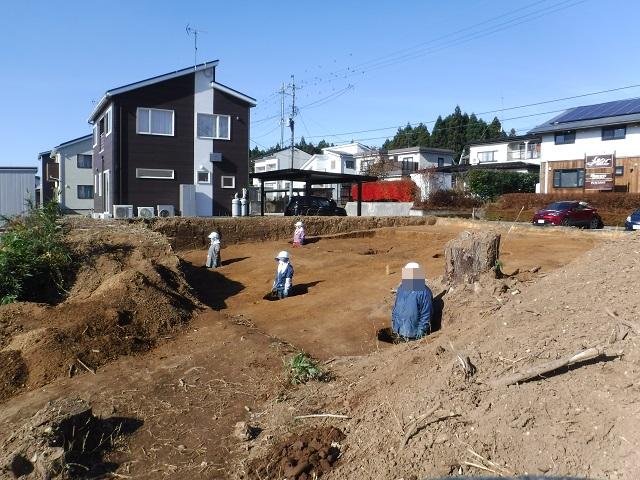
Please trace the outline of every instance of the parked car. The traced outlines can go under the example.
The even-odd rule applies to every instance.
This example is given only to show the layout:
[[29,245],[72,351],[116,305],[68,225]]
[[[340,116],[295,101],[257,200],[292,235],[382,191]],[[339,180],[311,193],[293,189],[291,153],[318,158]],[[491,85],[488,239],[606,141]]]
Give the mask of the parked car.
[[573,226],[596,229],[604,226],[603,222],[596,209],[585,202],[571,201],[562,201],[552,203],[545,208],[536,212],[533,217],[532,223],[536,225],[552,225]]
[[311,215],[324,216],[346,216],[346,211],[344,208],[338,207],[334,200],[316,196],[294,196],[289,201],[284,211],[285,216]]
[[627,217],[625,223],[625,230],[640,230],[640,209],[639,209],[637,210],[636,210]]

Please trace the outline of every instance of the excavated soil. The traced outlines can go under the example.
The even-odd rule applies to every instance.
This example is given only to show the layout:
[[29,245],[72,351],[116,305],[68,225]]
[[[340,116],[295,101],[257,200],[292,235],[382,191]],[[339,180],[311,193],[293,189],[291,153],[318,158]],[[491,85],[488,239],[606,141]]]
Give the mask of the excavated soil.
[[[640,449],[637,330],[629,325],[640,316],[640,239],[636,236],[558,229],[508,229],[492,226],[502,233],[501,259],[506,277],[450,289],[441,284],[444,244],[466,228],[488,228],[485,224],[445,222],[430,226],[401,227],[312,239],[306,247],[294,249],[284,240],[223,246],[221,267],[214,271],[203,268],[206,250],[182,251],[177,258],[163,237],[141,227],[80,224],[70,235],[86,259],[66,300],[58,305],[16,304],[0,308],[0,352],[15,365],[0,375],[0,439],[7,437],[50,400],[77,396],[88,402],[99,418],[131,418],[143,425],[103,458],[119,477],[183,479],[262,478],[316,478],[330,479],[431,478],[442,475],[568,474],[593,478],[637,478],[640,473]],[[394,344],[378,340],[378,331],[388,326],[394,288],[398,283],[402,265],[411,260],[423,263],[441,315],[432,334],[418,342]],[[492,384],[510,373],[587,348],[604,345],[607,355],[511,387]],[[292,387],[286,381],[283,363],[300,348],[310,351],[331,372],[332,382]],[[274,254],[289,247],[295,268],[294,295],[283,301],[264,301],[275,269]],[[250,440],[235,437],[234,425],[246,421],[258,435]],[[349,418],[324,417],[295,420],[295,415],[340,414]],[[83,369],[78,359],[96,371],[95,376]],[[334,453],[329,469],[322,461]]]
[[72,228],[69,239],[78,267],[74,274],[74,281],[65,299],[56,305],[21,302],[0,307],[0,358],[5,359],[0,377],[0,401],[22,390],[28,390],[45,385],[58,377],[93,371],[121,356],[140,353],[148,350],[164,338],[178,331],[190,318],[197,304],[181,274],[178,261],[164,237],[142,228],[122,225],[102,225],[97,223],[88,228]]

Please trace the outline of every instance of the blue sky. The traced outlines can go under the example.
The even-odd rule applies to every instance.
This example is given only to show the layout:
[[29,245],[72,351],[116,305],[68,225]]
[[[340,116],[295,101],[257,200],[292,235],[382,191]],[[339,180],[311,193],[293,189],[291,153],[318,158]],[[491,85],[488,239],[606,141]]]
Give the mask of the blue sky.
[[[25,0],[4,3],[0,25],[0,130],[4,153],[0,165],[36,165],[37,153],[91,131],[86,121],[93,104],[108,89],[193,64],[193,38],[184,33],[187,23],[205,31],[200,37],[198,60],[220,59],[216,79],[259,100],[253,112],[252,145],[273,146],[280,138],[279,116],[279,97],[273,93],[294,74],[301,85],[296,133],[316,142],[321,138],[338,143],[354,139],[378,146],[396,129],[377,130],[431,119],[450,113],[457,103],[467,112],[483,112],[640,83],[640,68],[637,32],[640,4],[632,0],[560,0],[340,1],[167,1],[163,0],[98,2]],[[640,87],[605,94],[498,113],[506,129],[526,130],[554,114],[509,120],[513,118],[584,104],[640,96]]]

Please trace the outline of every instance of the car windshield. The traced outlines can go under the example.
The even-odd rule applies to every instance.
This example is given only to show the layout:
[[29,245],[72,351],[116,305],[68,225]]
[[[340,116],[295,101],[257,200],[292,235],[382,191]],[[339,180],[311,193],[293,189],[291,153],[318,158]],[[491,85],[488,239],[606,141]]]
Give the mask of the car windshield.
[[575,206],[575,202],[554,202],[546,207],[545,209],[547,210],[551,210],[560,211],[569,209]]
[[318,199],[317,200],[317,205],[320,207],[329,207],[330,205],[330,203],[328,199],[320,198]]

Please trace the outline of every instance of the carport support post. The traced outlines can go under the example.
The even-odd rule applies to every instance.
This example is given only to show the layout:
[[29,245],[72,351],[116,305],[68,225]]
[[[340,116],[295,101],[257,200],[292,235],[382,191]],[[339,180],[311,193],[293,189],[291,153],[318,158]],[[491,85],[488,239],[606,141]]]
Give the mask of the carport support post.
[[361,216],[362,214],[362,182],[358,182],[357,185],[357,193],[358,197],[357,206],[357,216]]
[[305,183],[305,196],[310,196],[311,194],[311,184],[309,180],[308,179]]
[[260,200],[261,208],[260,206],[261,212],[261,216],[264,216],[264,210],[265,212],[264,203],[265,199],[264,186],[264,180],[260,178]]

